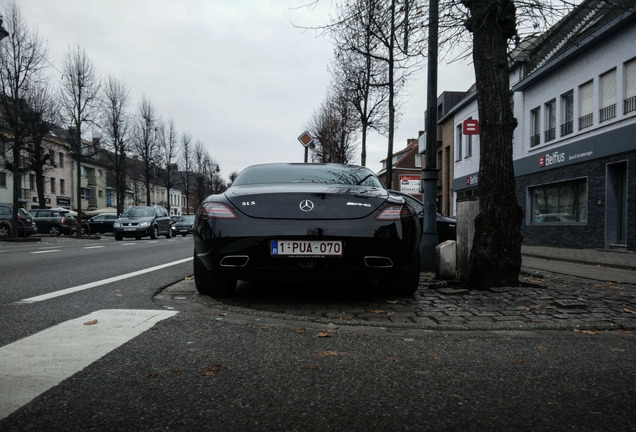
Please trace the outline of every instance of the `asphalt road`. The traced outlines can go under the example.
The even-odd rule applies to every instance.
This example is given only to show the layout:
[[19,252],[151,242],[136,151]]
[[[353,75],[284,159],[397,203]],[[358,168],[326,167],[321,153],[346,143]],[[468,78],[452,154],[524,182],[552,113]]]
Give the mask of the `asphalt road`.
[[[222,303],[199,301],[200,296],[186,297],[173,303],[153,302],[155,292],[191,274],[189,261],[28,304],[19,301],[189,258],[192,248],[189,239],[128,242],[62,240],[54,244],[0,246],[0,270],[3,276],[0,292],[0,368],[25,371],[31,381],[59,374],[60,380],[0,420],[0,431],[55,430],[225,430],[229,431],[298,430],[435,430],[630,431],[636,429],[636,337],[627,331],[580,332],[562,331],[436,331],[385,326],[344,325],[312,321],[310,317],[281,319],[247,309],[225,308]],[[19,391],[0,376],[0,401]],[[55,270],[68,256],[81,271]],[[59,371],[84,359],[86,364],[65,375]],[[326,303],[313,293],[311,299],[298,298],[299,304],[311,301]],[[35,265],[40,258],[48,263],[46,267]],[[55,248],[59,252],[31,253]],[[168,312],[149,323],[149,317]],[[67,357],[53,357],[58,350]],[[33,354],[14,357],[16,352]]]

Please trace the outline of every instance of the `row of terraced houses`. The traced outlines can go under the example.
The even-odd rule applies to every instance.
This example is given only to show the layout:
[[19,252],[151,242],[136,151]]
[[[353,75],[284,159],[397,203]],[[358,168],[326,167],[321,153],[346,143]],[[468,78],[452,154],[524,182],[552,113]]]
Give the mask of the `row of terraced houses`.
[[[46,169],[44,181],[44,195],[46,208],[56,208],[77,209],[77,164],[70,152],[70,135],[67,130],[56,128],[45,137],[43,146],[48,152],[50,163]],[[101,147],[99,139],[95,139],[83,145],[88,149],[80,164],[81,174],[81,208],[85,217],[104,212],[115,212],[117,206],[115,176],[112,167],[113,154]],[[186,194],[183,186],[186,173],[178,171],[175,165],[170,188],[166,187],[164,170],[157,168],[153,171],[154,176],[150,184],[150,205],[160,205],[168,208],[171,215],[194,214],[201,198],[195,190]],[[124,203],[123,208],[135,205],[146,205],[146,187],[143,179],[141,161],[131,156],[127,161]],[[28,210],[41,207],[38,197],[35,174],[31,172],[19,177],[19,206]],[[12,203],[13,191],[13,177],[11,173],[0,169],[0,202]],[[0,141],[0,154],[6,154],[9,145]],[[193,175],[189,173],[191,185]]]
[[[543,35],[517,47],[510,65],[511,102],[518,125],[514,132],[513,153],[518,201],[526,213],[522,228],[525,244],[636,251],[636,107],[636,10],[631,2],[631,9],[607,10],[605,2],[588,0]],[[437,202],[438,213],[458,218],[458,227],[473,215],[465,213],[465,203],[477,199],[480,154],[479,135],[464,135],[463,125],[466,120],[479,120],[475,89],[464,92],[443,92],[438,99],[437,164],[439,171]],[[393,155],[393,182],[417,196],[420,171],[419,157],[425,150],[425,132],[421,132],[418,140],[409,140],[406,148]]]

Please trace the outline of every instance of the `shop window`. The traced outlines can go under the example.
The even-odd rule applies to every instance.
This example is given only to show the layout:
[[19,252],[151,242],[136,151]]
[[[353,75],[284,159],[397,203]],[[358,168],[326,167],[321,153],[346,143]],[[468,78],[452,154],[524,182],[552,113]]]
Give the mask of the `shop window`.
[[529,188],[531,207],[530,215],[532,224],[573,224],[586,222],[587,218],[587,178],[573,180],[537,186]]

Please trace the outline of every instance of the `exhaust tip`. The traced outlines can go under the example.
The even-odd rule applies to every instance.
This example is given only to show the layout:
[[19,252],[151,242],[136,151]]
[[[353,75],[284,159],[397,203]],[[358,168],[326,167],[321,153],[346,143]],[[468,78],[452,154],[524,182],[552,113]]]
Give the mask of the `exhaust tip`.
[[390,259],[386,257],[376,256],[365,256],[364,261],[366,266],[372,268],[389,268],[393,267],[393,263]]
[[245,267],[249,261],[249,257],[245,255],[238,255],[236,256],[226,256],[221,259],[220,264],[221,267],[227,267],[238,268]]

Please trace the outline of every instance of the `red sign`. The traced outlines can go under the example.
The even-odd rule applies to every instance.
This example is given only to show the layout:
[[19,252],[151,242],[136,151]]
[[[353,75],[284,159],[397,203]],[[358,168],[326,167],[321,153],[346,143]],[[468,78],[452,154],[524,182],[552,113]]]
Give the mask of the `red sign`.
[[466,119],[463,123],[463,134],[466,135],[478,135],[479,133],[479,121],[475,119]]

